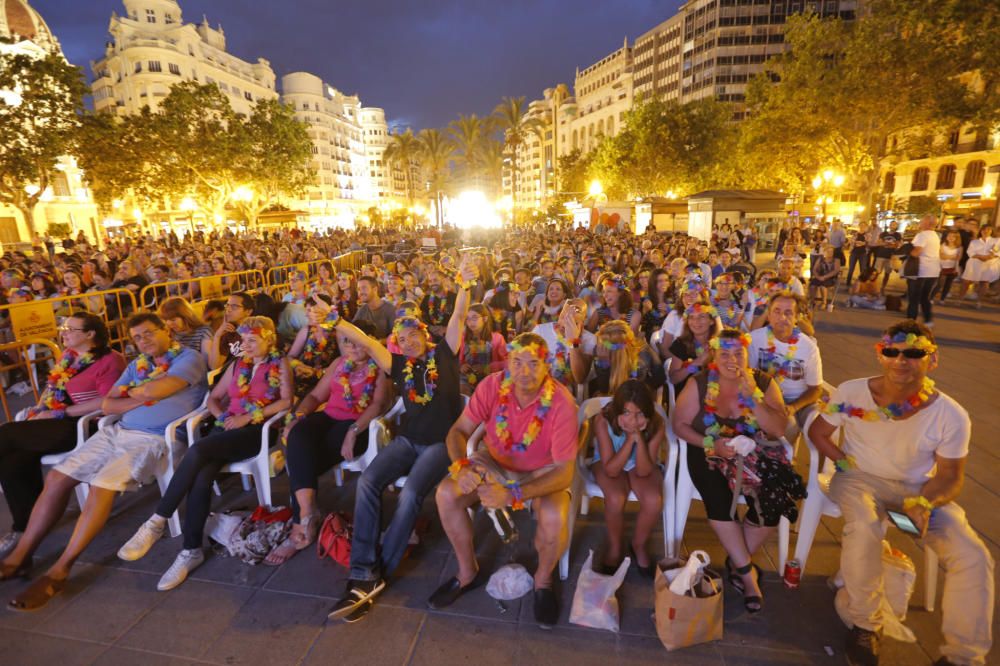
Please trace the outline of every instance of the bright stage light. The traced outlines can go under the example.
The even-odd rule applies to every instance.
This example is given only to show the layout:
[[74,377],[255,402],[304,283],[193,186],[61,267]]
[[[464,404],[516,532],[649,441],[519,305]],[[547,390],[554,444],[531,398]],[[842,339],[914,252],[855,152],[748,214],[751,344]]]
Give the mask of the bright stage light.
[[478,227],[483,228],[499,228],[502,224],[494,206],[489,203],[484,193],[479,191],[468,191],[461,193],[457,198],[452,199],[448,208],[448,220],[458,228],[465,229]]

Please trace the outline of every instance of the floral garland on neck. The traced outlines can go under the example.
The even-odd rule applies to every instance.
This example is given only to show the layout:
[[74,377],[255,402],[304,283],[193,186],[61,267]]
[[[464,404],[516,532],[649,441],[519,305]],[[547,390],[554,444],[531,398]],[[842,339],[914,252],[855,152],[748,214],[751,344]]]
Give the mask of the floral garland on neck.
[[81,355],[72,349],[66,349],[58,362],[48,375],[45,389],[40,399],[39,404],[28,409],[27,416],[28,421],[44,411],[49,411],[53,413],[54,418],[64,418],[66,414],[66,408],[72,403],[67,387],[70,379],[88,368],[96,360],[92,353],[88,352]]
[[[159,363],[154,365],[156,359],[141,353],[134,362],[136,379],[132,382],[118,387],[120,396],[127,397],[129,390],[159,378],[166,374],[174,360],[182,353],[183,348],[178,342],[174,341],[163,356],[159,358]],[[150,406],[154,402],[146,402],[145,406]]]
[[447,295],[445,291],[443,296],[438,296],[432,293],[428,294],[428,305],[427,320],[432,325],[441,325],[446,321]]
[[694,362],[706,352],[705,347],[696,340],[694,340],[694,358],[682,361],[682,369],[686,371],[689,375],[697,374],[702,368]]
[[302,362],[309,364],[315,359],[320,357],[328,347],[330,342],[329,332],[333,330],[340,316],[334,308],[319,325],[312,327],[308,335],[302,352],[300,358]]
[[555,350],[553,352],[551,362],[551,375],[555,380],[567,386],[572,377],[570,358],[570,349],[571,345],[568,339],[554,326],[553,330],[555,334],[556,340]]
[[727,307],[721,307],[721,301],[718,301],[713,298],[713,303],[722,322],[724,327],[736,328],[739,320],[737,316],[738,309],[737,304],[732,298],[729,299],[730,305]]
[[[269,353],[261,364],[260,371],[266,373],[267,387],[263,398],[257,401],[251,400],[249,396],[253,374],[254,362],[246,355],[239,359],[236,369],[236,380],[238,389],[239,405],[243,412],[251,417],[251,424],[262,424],[265,418],[263,411],[266,406],[274,402],[280,394],[282,355],[276,350]],[[231,404],[230,409],[223,413],[216,421],[216,425],[221,427],[228,416],[233,416]]]
[[711,457],[714,453],[714,447],[717,439],[732,433],[741,434],[753,438],[760,429],[759,425],[753,413],[756,404],[764,398],[763,393],[759,387],[755,387],[753,394],[747,397],[738,392],[737,399],[740,413],[735,422],[735,428],[728,427],[724,430],[717,418],[717,402],[720,390],[718,366],[714,363],[710,363],[705,397],[703,423],[705,427],[705,436],[703,440],[703,445],[707,456]]
[[424,390],[420,395],[416,391],[413,370],[416,359],[408,357],[402,371],[404,383],[404,394],[410,402],[420,405],[429,403],[433,398],[438,374],[435,356],[435,349],[434,345],[429,345],[426,353],[427,363],[424,375]]
[[823,411],[828,414],[843,413],[850,417],[857,418],[870,422],[896,420],[904,418],[927,404],[933,396],[935,384],[931,379],[925,377],[919,390],[913,395],[897,403],[892,403],[884,407],[877,405],[875,410],[868,410],[845,403],[832,403],[827,399],[823,407]]
[[766,350],[769,356],[765,370],[779,385],[784,382],[788,375],[791,363],[795,358],[795,354],[801,333],[798,327],[794,328],[787,342],[788,348],[784,354],[779,357],[776,350],[776,338],[772,328],[769,324],[766,328],[768,346]]
[[465,361],[472,369],[465,377],[470,386],[475,386],[481,378],[489,374],[489,367],[492,356],[492,341],[487,339],[481,340],[474,340],[466,333],[465,338],[463,354]]
[[354,361],[346,359],[337,375],[337,380],[343,390],[343,399],[348,409],[360,414],[365,410],[370,403],[375,389],[378,367],[374,359],[369,359],[367,363],[367,371],[361,391],[361,395],[355,400],[354,390],[350,382],[350,376],[356,367]]
[[498,395],[498,407],[495,419],[494,431],[501,447],[508,452],[514,451],[520,453],[526,452],[536,439],[541,431],[545,417],[550,409],[556,385],[555,380],[547,376],[540,391],[541,396],[533,417],[526,428],[521,442],[514,443],[508,416],[513,390],[513,380],[510,375],[509,371],[505,371]]

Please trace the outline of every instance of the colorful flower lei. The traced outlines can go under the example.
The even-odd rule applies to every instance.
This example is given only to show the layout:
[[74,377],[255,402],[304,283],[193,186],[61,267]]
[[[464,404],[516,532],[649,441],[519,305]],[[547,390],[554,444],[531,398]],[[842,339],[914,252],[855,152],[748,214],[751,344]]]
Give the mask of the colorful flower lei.
[[473,369],[467,374],[466,379],[470,386],[475,386],[481,378],[489,374],[490,361],[492,357],[492,342],[488,340],[474,341],[466,334],[465,339],[463,356],[466,363]]
[[798,327],[794,328],[787,342],[788,348],[784,355],[780,356],[780,362],[776,349],[777,342],[772,328],[769,324],[766,328],[768,346],[766,350],[769,356],[765,370],[780,385],[787,378],[791,364],[794,359],[797,346],[801,333]]
[[420,394],[416,393],[413,371],[415,359],[408,357],[402,371],[404,382],[404,393],[410,402],[420,405],[429,403],[433,398],[438,376],[435,355],[435,346],[428,346],[427,357],[427,365],[424,374],[424,391]]
[[685,309],[684,318],[687,318],[695,314],[703,313],[708,315],[713,318],[718,317],[719,313],[717,309],[714,305],[708,305],[701,303],[696,303]]
[[915,411],[927,403],[933,395],[935,383],[925,376],[921,387],[917,393],[902,401],[882,407],[877,405],[875,410],[867,410],[845,403],[832,403],[827,399],[822,410],[828,414],[843,413],[850,417],[862,419],[871,422],[886,420],[900,419]]
[[[145,354],[140,354],[134,362],[136,378],[133,382],[118,387],[120,397],[127,397],[130,390],[160,377],[167,373],[174,360],[182,353],[183,347],[175,340],[160,359],[159,363],[154,366],[156,359],[152,358]],[[144,406],[150,406],[154,402],[148,401]]]
[[911,333],[904,333],[900,332],[891,337],[887,335],[883,337],[881,341],[875,345],[879,353],[884,348],[894,344],[904,344],[932,353],[937,352],[937,346],[928,338],[924,336]]
[[376,385],[378,366],[373,359],[368,359],[365,381],[361,391],[361,395],[355,401],[354,390],[350,382],[350,376],[356,367],[351,359],[346,359],[337,375],[336,379],[343,389],[343,398],[347,408],[359,414],[363,412],[370,403]]
[[555,349],[552,354],[551,363],[552,367],[551,372],[552,377],[564,385],[568,384],[568,378],[572,377],[571,365],[569,357],[570,353],[570,343],[564,335],[554,328],[556,339]]
[[[249,415],[253,424],[259,424],[264,422],[265,418],[263,411],[266,406],[274,402],[280,394],[282,357],[279,351],[275,350],[269,353],[262,364],[260,371],[266,372],[267,386],[265,393],[261,400],[251,400],[249,396],[253,374],[253,361],[246,355],[239,359],[236,369],[236,379],[238,390],[239,406],[243,413]],[[216,425],[221,427],[229,416],[233,415],[231,404],[229,409],[217,418]]]
[[739,392],[737,397],[740,414],[737,418],[735,428],[727,427],[724,431],[716,416],[717,412],[717,401],[720,389],[718,367],[715,363],[710,363],[704,405],[703,423],[705,427],[705,436],[703,440],[703,446],[708,457],[714,456],[715,441],[721,437],[734,432],[753,438],[760,429],[759,425],[753,413],[756,404],[763,400],[764,396],[759,387],[755,387],[752,395],[748,397]]
[[[504,374],[498,394],[498,407],[495,418],[494,431],[501,447],[507,452],[514,451],[521,453],[525,452],[533,443],[542,429],[545,417],[550,409],[556,386],[556,382],[550,377],[546,377],[541,388],[541,396],[533,417],[526,428],[521,442],[514,443],[509,423],[508,414],[512,398],[513,380],[508,369]],[[528,345],[529,349],[538,345]]]
[[447,309],[447,293],[443,296],[438,296],[434,294],[428,294],[428,306],[427,319],[431,325],[443,325],[446,321]]
[[738,338],[714,336],[710,341],[709,346],[714,350],[724,349],[731,350],[741,347],[748,348],[751,343],[751,339],[750,335],[746,333],[742,333]]
[[47,409],[53,413],[54,418],[64,418],[66,414],[65,410],[72,402],[67,389],[68,381],[85,370],[96,360],[90,352],[80,355],[75,350],[67,349],[63,353],[59,361],[48,375],[45,389],[40,399],[39,404],[28,409],[27,416],[28,421]]

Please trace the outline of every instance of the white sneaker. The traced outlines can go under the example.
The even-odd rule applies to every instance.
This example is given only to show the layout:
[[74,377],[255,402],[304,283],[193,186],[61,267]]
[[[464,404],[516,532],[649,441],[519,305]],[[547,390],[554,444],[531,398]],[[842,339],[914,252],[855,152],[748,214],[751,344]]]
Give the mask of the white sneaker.
[[167,591],[175,588],[185,581],[190,572],[202,564],[205,559],[203,549],[197,548],[195,549],[187,549],[181,550],[173,563],[161,578],[157,586],[158,591]]
[[26,395],[28,393],[32,392],[31,386],[25,381],[20,381],[10,386],[7,390],[8,394],[12,393],[19,397]]
[[166,521],[160,521],[150,518],[141,525],[133,537],[121,547],[117,554],[120,559],[127,561],[134,561],[142,558],[163,535],[165,531]]
[[0,557],[3,557],[10,553],[16,546],[23,535],[23,532],[12,531],[0,538]]

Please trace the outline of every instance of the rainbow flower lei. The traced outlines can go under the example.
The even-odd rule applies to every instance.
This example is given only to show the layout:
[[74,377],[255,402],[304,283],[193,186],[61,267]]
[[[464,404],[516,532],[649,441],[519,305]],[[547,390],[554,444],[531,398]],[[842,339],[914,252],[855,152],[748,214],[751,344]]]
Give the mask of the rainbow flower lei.
[[375,389],[378,367],[374,360],[369,359],[367,365],[367,371],[364,384],[361,390],[361,394],[355,401],[354,390],[350,382],[350,376],[356,367],[351,359],[346,359],[336,379],[343,389],[343,399],[348,408],[359,414],[363,412],[369,405]]
[[917,393],[898,403],[893,403],[884,407],[876,405],[876,410],[867,410],[845,403],[832,403],[826,400],[822,411],[829,414],[843,413],[850,417],[857,418],[870,422],[899,419],[915,411],[929,401],[933,395],[935,383],[930,379],[925,377],[920,388]]
[[413,371],[415,359],[408,357],[402,371],[404,382],[404,393],[411,403],[421,405],[429,403],[433,398],[438,376],[435,355],[435,347],[430,345],[427,352],[427,364],[424,376],[424,391],[420,394],[416,393]]
[[564,384],[568,384],[571,373],[571,366],[569,358],[570,343],[566,337],[554,328],[556,337],[556,343],[551,362],[552,366],[551,373],[554,379]]
[[769,324],[766,328],[768,345],[766,350],[770,356],[765,370],[780,385],[787,377],[791,363],[795,358],[795,353],[801,333],[798,327],[794,328],[787,342],[788,348],[784,355],[780,356],[781,360],[777,362],[778,355],[776,351],[776,340],[772,328]]
[[541,430],[546,416],[551,407],[556,383],[550,376],[545,378],[541,391],[541,396],[533,417],[526,428],[521,442],[514,443],[510,427],[508,415],[512,398],[513,380],[510,375],[509,371],[505,371],[498,395],[498,408],[495,418],[494,431],[501,447],[508,452],[513,451],[520,453],[526,452],[536,439]]
[[428,306],[427,319],[431,325],[442,325],[447,321],[446,317],[447,301],[447,292],[442,296],[438,296],[434,294],[427,294]]
[[[120,397],[127,397],[130,390],[160,377],[166,374],[174,360],[182,353],[183,347],[175,340],[154,367],[155,359],[141,353],[134,362],[136,378],[133,382],[118,387]],[[144,406],[150,406],[154,402],[146,402]]]
[[63,353],[59,361],[48,375],[46,387],[40,399],[39,404],[30,408],[27,413],[28,420],[47,410],[53,412],[54,418],[64,418],[66,414],[65,410],[72,402],[68,393],[67,386],[70,379],[88,368],[96,360],[92,353],[78,354],[75,350],[67,349]]
[[[274,402],[280,393],[282,356],[279,351],[275,350],[269,353],[262,364],[261,371],[266,372],[267,382],[267,388],[262,399],[257,401],[251,400],[249,396],[253,374],[253,361],[246,356],[240,358],[236,370],[236,378],[239,400],[239,406],[243,412],[251,417],[251,423],[256,424],[263,423],[265,417],[263,411],[266,406]],[[216,425],[222,427],[227,417],[234,415],[231,409],[223,413],[216,421]]]
[[753,413],[756,404],[764,398],[763,392],[756,386],[751,396],[745,396],[739,392],[737,397],[740,413],[735,424],[735,429],[728,427],[724,431],[717,418],[717,401],[720,389],[718,367],[715,363],[710,363],[704,405],[703,423],[705,427],[705,436],[703,440],[703,444],[707,458],[713,456],[715,441],[721,437],[734,432],[753,438],[760,429],[759,425]]
[[492,342],[489,340],[473,341],[469,336],[465,336],[465,346],[463,355],[467,364],[471,366],[472,370],[466,375],[466,379],[470,386],[475,386],[481,378],[489,374],[490,361],[492,357]]

